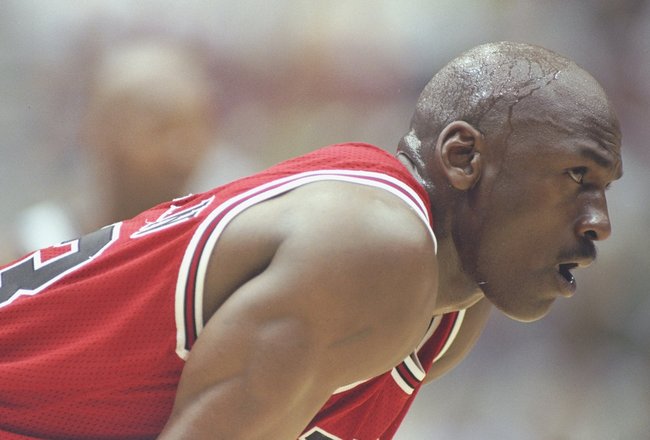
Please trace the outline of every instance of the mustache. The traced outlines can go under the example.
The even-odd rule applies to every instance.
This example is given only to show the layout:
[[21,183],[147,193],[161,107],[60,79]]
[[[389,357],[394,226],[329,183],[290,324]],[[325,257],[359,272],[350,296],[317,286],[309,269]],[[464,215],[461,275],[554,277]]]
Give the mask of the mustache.
[[564,262],[592,262],[596,260],[598,253],[595,244],[591,240],[583,239],[576,244],[573,248],[562,250],[559,255],[559,261]]

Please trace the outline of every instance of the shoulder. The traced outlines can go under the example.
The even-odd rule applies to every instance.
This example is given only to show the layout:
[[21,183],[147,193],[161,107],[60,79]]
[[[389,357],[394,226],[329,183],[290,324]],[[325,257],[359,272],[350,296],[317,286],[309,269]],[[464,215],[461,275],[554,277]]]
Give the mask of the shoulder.
[[[398,364],[415,349],[425,333],[432,316],[437,288],[437,273],[433,240],[426,225],[403,201],[385,191],[356,184],[339,182],[319,182],[309,184],[244,210],[227,225],[212,254],[205,290],[211,301],[205,327],[192,348],[183,372],[175,406],[175,425],[183,427],[191,423],[193,414],[212,414],[206,421],[206,429],[227,428],[218,417],[246,430],[248,425],[235,422],[237,415],[244,421],[254,407],[257,419],[276,418],[279,410],[283,417],[283,425],[304,428],[336,388],[384,373]],[[267,429],[273,438],[289,437],[284,429]],[[233,408],[247,410],[226,418]]]
[[[315,257],[337,256],[351,261],[356,257],[389,259],[394,267],[410,266],[413,261],[420,261],[419,267],[435,264],[435,245],[432,232],[414,209],[397,196],[385,190],[357,183],[334,181],[319,181],[302,186],[274,198],[255,205],[238,215],[224,231],[223,242],[234,241],[240,249],[247,244],[256,249],[269,247],[268,255],[287,250]],[[234,250],[223,245],[217,252],[227,253]]]
[[292,314],[301,316],[320,341],[311,341],[316,345],[338,347],[340,359],[355,358],[359,350],[358,342],[364,340],[365,360],[354,360],[359,366],[358,375],[351,371],[350,381],[367,378],[369,373],[379,374],[400,361],[419,343],[433,312],[437,287],[437,265],[433,239],[427,226],[406,203],[387,191],[353,183],[328,181],[312,183],[251,208],[238,216],[224,232],[223,242],[217,246],[214,261],[222,263],[212,272],[222,274],[221,280],[233,274],[240,274],[229,284],[235,288],[250,279],[263,280],[269,292],[274,291],[273,306],[277,311],[289,306]]
[[437,268],[433,240],[427,227],[417,215],[400,199],[385,191],[361,185],[335,182],[325,182],[307,186],[288,196],[287,205],[291,207],[286,219],[287,235],[278,248],[274,258],[277,267],[300,278],[311,291],[309,306],[316,310],[327,311],[337,330],[326,329],[334,337],[340,329],[340,340],[329,342],[338,344],[356,332],[373,334],[366,342],[370,348],[375,344],[375,353],[388,357],[373,363],[383,368],[391,363],[401,361],[419,342],[431,317],[437,290]]
[[435,245],[430,230],[412,209],[396,196],[384,190],[357,184],[334,182],[323,182],[309,185],[288,195],[287,204],[290,208],[283,223],[287,229],[286,237],[278,251],[298,252],[305,257],[298,264],[311,266],[311,270],[336,270],[341,276],[346,275],[360,283],[373,284],[376,279],[395,279],[405,288],[424,281],[428,281],[436,269]]
[[314,229],[328,229],[341,235],[353,233],[360,238],[371,236],[374,240],[363,244],[369,245],[391,242],[399,247],[416,246],[426,250],[431,248],[432,241],[428,228],[412,208],[398,197],[385,190],[356,183],[326,181],[314,183],[297,189],[288,194],[283,202],[292,209],[286,220],[292,235],[315,232]]

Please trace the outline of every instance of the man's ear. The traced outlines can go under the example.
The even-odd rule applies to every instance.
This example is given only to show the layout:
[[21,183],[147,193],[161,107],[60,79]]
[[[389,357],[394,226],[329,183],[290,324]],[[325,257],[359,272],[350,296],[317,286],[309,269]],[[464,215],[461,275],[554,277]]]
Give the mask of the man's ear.
[[481,154],[485,146],[484,138],[480,132],[470,124],[464,121],[454,121],[447,125],[439,135],[436,147],[436,151],[444,172],[451,186],[462,191],[466,191],[472,188],[478,181],[481,175],[482,159]]

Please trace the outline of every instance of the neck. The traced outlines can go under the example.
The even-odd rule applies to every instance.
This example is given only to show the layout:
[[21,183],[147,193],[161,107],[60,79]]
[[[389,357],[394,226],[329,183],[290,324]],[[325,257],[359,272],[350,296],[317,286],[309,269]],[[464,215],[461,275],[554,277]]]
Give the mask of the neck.
[[473,279],[462,270],[462,265],[451,232],[451,218],[447,208],[453,203],[452,197],[446,196],[437,192],[432,182],[426,181],[418,171],[412,159],[403,153],[398,153],[397,157],[400,161],[423,187],[428,194],[430,199],[432,212],[436,225],[435,233],[438,245],[438,290],[435,311],[435,315],[468,308],[477,302],[484,296],[482,291]]
[[438,291],[435,310],[435,314],[440,314],[467,308],[475,304],[484,296],[482,291],[471,277],[463,271],[459,256],[453,241],[450,237],[441,237],[438,241]]

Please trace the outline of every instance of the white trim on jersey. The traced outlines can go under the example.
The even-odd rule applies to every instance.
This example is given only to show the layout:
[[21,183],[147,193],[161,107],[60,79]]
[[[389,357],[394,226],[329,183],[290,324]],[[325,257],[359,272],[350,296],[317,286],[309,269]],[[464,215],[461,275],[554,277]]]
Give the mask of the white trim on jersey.
[[466,308],[458,311],[458,314],[455,321],[452,329],[448,338],[443,347],[433,360],[434,363],[444,355],[451,345],[455,339],[461,327],[466,312]]
[[[422,382],[426,375],[421,366],[414,360],[413,355],[419,360],[417,353],[427,341],[431,338],[442,321],[442,316],[436,316],[433,319],[424,337],[413,353],[405,358],[402,363],[418,382]],[[449,335],[442,348],[433,360],[433,364],[444,355],[456,338],[462,324],[466,309],[459,310]],[[414,392],[414,388],[408,383],[404,379],[400,374],[397,366],[393,368],[390,373],[395,382],[406,394],[410,395]],[[336,389],[333,394],[338,394],[350,390],[372,378],[368,378]]]
[[415,352],[417,353],[422,347],[430,338],[436,330],[442,321],[442,315],[433,317],[429,326],[424,336],[421,341],[416,348]]
[[395,367],[391,371],[391,376],[396,384],[402,389],[402,391],[408,395],[410,395],[414,392],[414,388],[410,385],[403,379]]
[[[219,205],[209,213],[197,228],[185,252],[179,271],[176,288],[175,315],[177,330],[177,343],[176,352],[181,359],[187,359],[189,352],[186,347],[187,338],[185,316],[186,284],[189,278],[192,263],[195,259],[198,246],[207,233],[208,237],[199,257],[194,296],[194,324],[197,334],[203,329],[203,312],[202,308],[204,285],[209,259],[220,235],[231,220],[246,209],[261,202],[309,183],[320,181],[341,181],[360,184],[383,189],[397,196],[416,212],[427,228],[433,241],[434,251],[437,251],[437,241],[431,228],[425,203],[412,188],[400,180],[382,173],[367,171],[345,170],[316,170],[293,175],[267,182],[235,196]],[[213,221],[230,209],[211,231],[207,231]]]
[[419,382],[423,381],[427,373],[423,369],[415,353],[413,353],[405,358],[403,362],[407,368]]
[[373,378],[369,378],[363,380],[357,381],[347,385],[338,388],[332,393],[334,394],[338,394],[349,390],[354,388],[359,385],[364,383]]
[[68,250],[54,257],[48,259],[43,262],[41,256],[42,258],[42,252],[44,249],[39,250],[33,253],[33,267],[35,271],[46,265],[54,263],[56,261],[64,258],[79,251],[79,239],[74,240],[69,242],[65,242],[51,246],[51,248],[57,248],[65,246],[69,246]]

